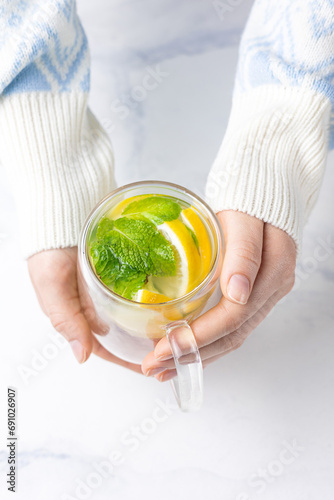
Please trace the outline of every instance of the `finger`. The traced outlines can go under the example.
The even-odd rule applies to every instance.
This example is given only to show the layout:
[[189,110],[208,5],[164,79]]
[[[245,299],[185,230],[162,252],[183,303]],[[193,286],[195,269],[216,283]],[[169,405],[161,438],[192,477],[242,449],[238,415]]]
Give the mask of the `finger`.
[[171,369],[173,370],[166,370],[163,372],[155,376],[156,379],[160,382],[164,382],[170,380],[178,375],[176,369]]
[[[142,371],[144,375],[148,376],[152,376],[156,375],[162,371],[167,370],[165,369],[175,368],[174,358],[165,361],[161,361],[157,360],[154,354],[154,351],[151,351],[144,359],[141,366]],[[159,371],[154,371],[159,368]]]
[[[160,382],[164,382],[170,380],[175,377],[177,376],[177,371],[174,367],[174,369],[164,369],[157,374],[151,372],[151,375],[154,375],[154,379],[155,378]],[[220,355],[215,357],[211,358],[203,363],[203,370],[208,365],[215,361],[222,356]],[[231,349],[230,351],[234,350],[235,349]],[[225,353],[226,355],[229,351]]]
[[142,371],[140,365],[139,365],[125,361],[117,357],[104,348],[98,341],[94,336],[93,339],[93,345],[92,352],[96,355],[105,360],[119,365],[136,372],[142,375]]
[[[154,352],[150,352],[145,359],[142,365],[142,371],[146,377],[154,376],[155,378],[159,378],[156,376],[164,372],[169,371],[175,368],[175,363],[173,358],[169,360],[162,362],[157,361],[154,356]],[[201,354],[201,358],[203,363],[203,367],[206,367],[205,363],[210,362],[213,360],[217,359],[224,355],[237,349],[237,345],[235,348],[228,349],[223,352],[219,352],[216,356],[209,356],[203,360]],[[186,362],[186,355],[184,360]]]
[[202,361],[207,361],[212,358],[220,357],[241,347],[247,338],[264,319],[278,302],[285,294],[284,290],[279,290],[265,303],[260,310],[259,310],[238,329],[235,331],[200,349],[200,353]]
[[[177,373],[176,369],[166,369],[161,372],[158,373],[160,374],[155,375],[151,373],[159,382],[164,382],[172,379],[176,377]],[[236,350],[236,348],[234,348],[226,351],[222,354],[212,357],[207,360],[206,359],[203,363],[203,369],[204,369],[209,365],[223,356],[224,356]]]
[[[69,343],[76,358],[79,363],[84,363],[89,357],[92,351],[92,334],[91,329],[85,317],[80,308],[80,302],[78,298],[66,303],[61,298],[57,301],[51,297],[52,303],[48,315],[54,328],[61,334],[64,336]],[[47,305],[47,300],[44,301]]]
[[[164,382],[172,379],[176,377],[177,373],[176,369],[168,369],[154,376],[159,382]],[[203,363],[203,369],[211,363],[215,361],[219,358],[222,357],[220,356],[222,355],[211,358]],[[227,354],[236,349],[232,349],[228,351],[223,355]]]
[[231,353],[237,349],[238,348],[232,348],[234,349],[230,349],[221,354],[211,357],[207,359],[202,362],[203,368],[204,369],[211,364],[223,357]]
[[[191,327],[199,348],[206,346],[237,330],[262,307],[273,294],[285,284],[284,274],[280,266],[277,265],[277,259],[267,244],[267,250],[263,257],[261,267],[253,287],[253,291],[247,305],[239,305],[231,302],[223,297],[218,304],[192,322]],[[166,337],[159,341],[154,350],[154,355],[158,361],[163,361],[171,358],[172,356],[168,341]]]
[[[222,337],[208,345],[199,349],[202,362],[204,362],[212,358],[216,359],[229,352],[232,352],[240,347],[253,330],[257,327],[275,305],[286,293],[282,290],[275,293],[261,308],[238,329],[227,335]],[[155,374],[167,369],[171,369],[175,367],[174,358],[164,361],[160,361],[156,359],[153,351],[144,358],[142,365],[142,371],[147,376],[155,375]],[[187,356],[185,355],[182,362],[187,362]],[[189,361],[192,359],[190,355]]]
[[[246,321],[262,306],[268,296],[272,295],[272,291],[262,300],[251,297],[247,305],[243,306],[232,303],[223,297],[218,304],[190,324],[197,343],[198,347],[201,348],[219,339],[223,336],[227,335],[238,329]],[[160,362],[170,359],[172,355],[169,343],[165,336],[157,345],[154,350],[154,356]]]
[[[39,298],[43,310],[50,320],[54,328],[67,339],[78,362],[83,364],[89,357],[92,350],[92,334],[91,329],[82,311],[78,290],[76,268],[76,249],[68,249],[60,254],[58,250],[51,250],[35,255],[29,259],[28,264],[33,284]],[[53,262],[52,257],[57,260],[57,273],[56,276],[50,262]]]
[[240,212],[232,211],[223,211],[217,214],[223,230],[225,241],[225,252],[222,272],[221,277],[221,287],[223,295],[228,299],[235,303],[242,304],[246,304],[250,295],[258,272],[261,264],[263,240],[264,223],[256,218]]
[[[232,303],[224,298],[214,307],[198,318],[191,325],[192,329],[198,345],[201,348],[237,330],[262,307],[277,290],[282,289],[284,296],[293,288],[296,257],[296,249],[293,239],[283,231],[265,223],[265,235],[263,247],[262,263],[255,282],[251,296],[247,304],[243,306]],[[164,338],[155,346],[154,355],[160,361],[172,358],[168,340]]]

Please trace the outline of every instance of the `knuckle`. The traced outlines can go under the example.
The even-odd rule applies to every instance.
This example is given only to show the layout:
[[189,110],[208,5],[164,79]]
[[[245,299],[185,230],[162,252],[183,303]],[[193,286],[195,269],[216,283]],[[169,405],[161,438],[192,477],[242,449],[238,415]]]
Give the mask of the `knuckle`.
[[64,319],[65,318],[61,315],[57,313],[51,313],[50,315],[49,313],[49,318],[53,327],[60,333],[62,333],[66,331],[68,326],[68,320]]
[[232,250],[235,256],[245,261],[253,268],[258,269],[261,263],[261,252],[257,242],[251,240],[247,241],[240,241]]
[[238,318],[236,318],[232,316],[229,320],[229,328],[231,331],[235,331],[239,328],[242,323],[242,320]]
[[240,330],[236,330],[231,334],[224,337],[224,351],[226,351],[235,350],[241,347],[244,342],[245,339],[243,334]]
[[244,322],[247,316],[248,315],[240,313],[236,315],[228,308],[231,306],[230,302],[223,300],[218,303],[218,307],[220,308],[220,313],[222,320],[222,330],[225,331],[227,330],[232,332],[238,329]]
[[231,339],[231,335],[227,335],[227,336],[222,338],[221,341],[221,349],[219,349],[223,352],[229,351],[234,348],[234,343],[232,337]]
[[71,319],[70,319],[63,314],[63,313],[55,311],[51,311],[48,315],[52,325],[55,329],[58,332],[66,337],[70,337],[74,329],[73,319],[74,319],[76,315],[75,313]]
[[69,330],[67,322],[63,321],[51,321],[51,323],[53,327],[55,330],[66,338],[67,338],[68,334],[68,330]]

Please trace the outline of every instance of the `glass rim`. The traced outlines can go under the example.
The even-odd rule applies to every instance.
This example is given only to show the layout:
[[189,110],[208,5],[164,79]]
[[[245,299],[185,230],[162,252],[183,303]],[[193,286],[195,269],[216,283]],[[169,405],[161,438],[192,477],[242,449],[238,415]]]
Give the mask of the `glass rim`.
[[[222,232],[219,222],[215,213],[207,203],[197,195],[190,190],[180,185],[168,182],[156,180],[146,180],[144,181],[139,181],[127,184],[120,187],[107,194],[91,211],[86,220],[80,235],[78,248],[79,254],[79,263],[83,258],[88,267],[90,276],[104,293],[121,302],[127,303],[138,306],[152,308],[171,305],[171,306],[188,299],[195,295],[200,290],[206,286],[214,274],[218,264],[221,250]],[[130,189],[145,186],[155,186],[168,187],[184,193],[193,198],[208,211],[215,229],[215,243],[216,241],[215,255],[209,271],[204,279],[193,289],[186,294],[172,300],[158,303],[143,303],[128,299],[120,295],[108,288],[96,274],[93,268],[87,252],[87,246],[88,242],[86,236],[95,214],[115,196]]]

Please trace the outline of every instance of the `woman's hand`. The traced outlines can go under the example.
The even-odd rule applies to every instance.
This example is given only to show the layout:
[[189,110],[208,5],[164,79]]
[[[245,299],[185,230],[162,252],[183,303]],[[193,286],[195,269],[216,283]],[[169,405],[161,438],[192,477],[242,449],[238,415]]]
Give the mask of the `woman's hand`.
[[[296,261],[296,248],[293,239],[285,232],[246,214],[233,211],[223,211],[217,214],[223,230],[226,248],[220,282],[223,297],[217,305],[195,320],[191,326],[198,345],[204,366],[240,347],[250,334],[261,322],[280,299],[286,295],[293,287]],[[143,374],[153,375],[161,381],[168,380],[177,374],[167,338],[163,338],[156,346],[154,351],[147,355],[142,364]]]
[[[225,238],[226,249],[220,283],[223,297],[217,305],[194,321],[191,325],[199,347],[204,366],[241,346],[247,337],[266,316],[276,303],[293,288],[296,257],[296,250],[294,242],[285,232],[248,215],[232,211],[223,211],[218,214]],[[50,319],[53,327],[69,341],[76,359],[81,363],[85,362],[92,352],[106,360],[119,364],[140,373],[141,368],[137,365],[126,362],[107,352],[92,333],[102,335],[107,333],[107,328],[97,317],[95,312],[87,297],[80,288],[77,279],[77,248],[67,248],[41,252],[28,259],[29,273],[42,309]],[[168,342],[165,338],[157,343],[154,351],[147,355],[142,364],[142,370],[146,375],[153,375],[162,381],[168,380],[176,374]]]
[[79,363],[84,363],[92,352],[102,358],[141,373],[140,366],[123,361],[110,353],[101,345],[93,334],[94,332],[100,335],[107,334],[108,328],[97,317],[94,309],[87,296],[78,284],[77,275],[77,247],[44,251],[34,255],[28,259],[28,265],[30,276],[43,312],[49,317],[54,328],[68,340],[75,356]]

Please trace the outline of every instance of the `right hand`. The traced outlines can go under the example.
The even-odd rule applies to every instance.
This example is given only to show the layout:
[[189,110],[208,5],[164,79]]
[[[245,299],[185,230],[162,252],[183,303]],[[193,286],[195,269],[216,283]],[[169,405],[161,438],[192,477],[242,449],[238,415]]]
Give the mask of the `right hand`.
[[77,275],[77,247],[57,249],[43,251],[32,256],[28,260],[29,274],[42,310],[49,318],[54,328],[67,339],[79,364],[84,363],[89,357],[92,352],[103,359],[120,365],[142,374],[140,365],[129,363],[115,356],[105,349],[98,341],[93,332],[99,335],[107,334],[108,328],[97,317],[94,309],[85,298],[78,284]]
[[[217,214],[223,230],[226,247],[220,281],[223,296],[219,303],[190,324],[197,342],[204,367],[240,347],[256,327],[261,323],[278,301],[291,291],[294,283],[296,260],[296,246],[294,240],[284,231],[249,215],[228,209]],[[153,351],[147,355],[142,364],[143,372],[147,375],[153,375],[161,381],[169,380],[176,375],[175,366],[168,340],[165,336],[159,342]]]

